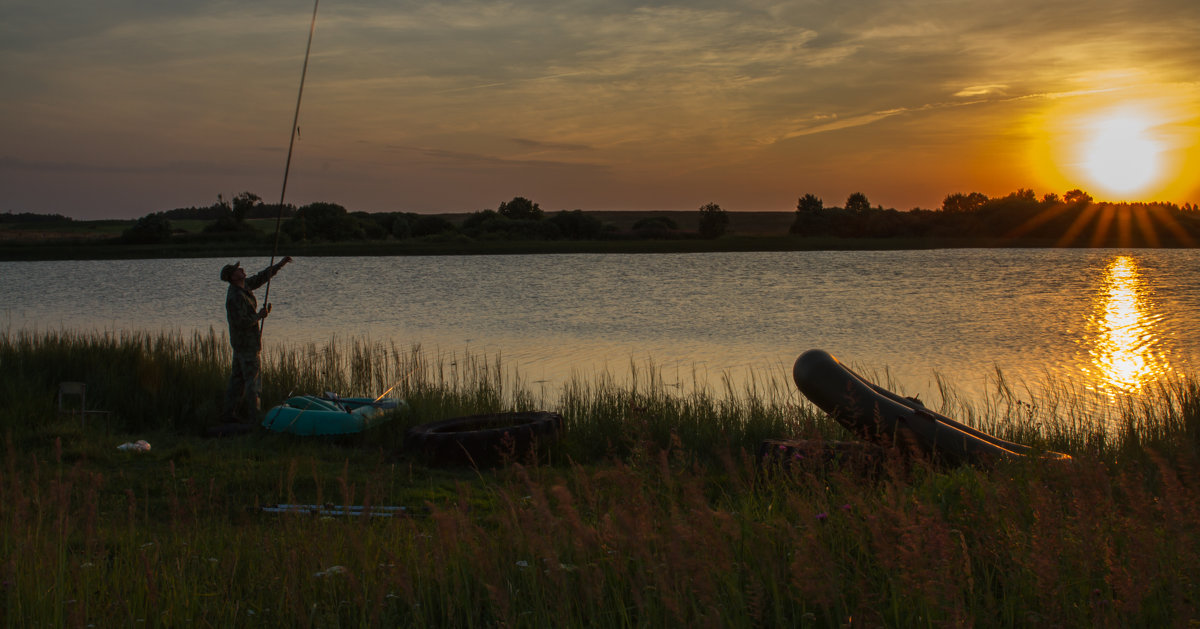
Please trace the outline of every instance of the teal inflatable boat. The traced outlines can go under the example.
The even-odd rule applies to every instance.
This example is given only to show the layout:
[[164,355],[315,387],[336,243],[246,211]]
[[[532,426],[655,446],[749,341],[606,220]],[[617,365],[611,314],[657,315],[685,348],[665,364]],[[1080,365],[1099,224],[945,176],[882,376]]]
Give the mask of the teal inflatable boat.
[[392,411],[406,407],[405,401],[393,398],[376,399],[351,397],[345,398],[327,394],[323,396],[302,395],[292,397],[267,412],[262,425],[272,431],[304,436],[319,435],[341,435],[359,433],[390,420],[396,415]]

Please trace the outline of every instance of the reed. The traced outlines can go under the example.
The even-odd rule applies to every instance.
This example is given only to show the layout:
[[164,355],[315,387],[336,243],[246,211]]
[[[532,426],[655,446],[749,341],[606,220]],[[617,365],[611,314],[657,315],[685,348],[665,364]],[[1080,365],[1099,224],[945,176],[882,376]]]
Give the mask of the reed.
[[[1044,403],[1011,389],[974,412],[970,420],[1077,456],[1069,466],[1028,459],[985,470],[892,460],[877,476],[822,463],[765,470],[752,454],[761,438],[846,438],[845,434],[780,382],[763,375],[745,385],[695,383],[686,394],[665,384],[652,366],[621,382],[611,376],[573,380],[551,401],[531,394],[499,361],[360,340],[276,350],[268,358],[268,397],[282,398],[290,388],[377,394],[393,384],[414,408],[366,439],[330,443],[259,434],[222,441],[190,437],[184,413],[169,424],[163,414],[205,396],[220,398],[225,358],[220,336],[6,335],[0,343],[0,370],[9,401],[0,414],[5,436],[0,478],[0,621],[7,626],[611,626],[1177,626],[1200,618],[1200,423],[1200,388],[1193,380],[1165,385],[1127,402],[1116,420],[1101,427],[1072,418],[1071,403]],[[446,415],[548,405],[568,419],[567,436],[548,460],[490,470],[431,470],[397,453],[404,426]],[[55,416],[52,385],[75,369],[114,365],[108,386],[138,386],[143,380],[132,367],[150,360],[173,379],[146,400],[124,405],[116,394],[98,400],[119,412],[108,428]],[[260,507],[278,503],[409,507],[406,517],[331,516],[265,513]],[[150,453],[118,452],[116,443],[146,433],[155,447]],[[947,383],[946,405],[962,404]]]

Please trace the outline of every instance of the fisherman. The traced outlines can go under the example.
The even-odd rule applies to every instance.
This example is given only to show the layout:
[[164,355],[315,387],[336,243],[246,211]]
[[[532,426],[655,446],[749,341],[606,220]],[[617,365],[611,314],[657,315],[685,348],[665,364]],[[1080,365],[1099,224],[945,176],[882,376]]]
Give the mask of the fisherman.
[[226,302],[230,341],[233,353],[232,367],[225,398],[225,412],[229,421],[233,423],[250,423],[257,420],[261,387],[260,366],[261,336],[261,321],[266,318],[271,309],[269,303],[259,308],[253,291],[264,284],[284,266],[293,260],[289,255],[275,264],[249,278],[238,262],[224,266],[220,273],[221,280],[229,283]]

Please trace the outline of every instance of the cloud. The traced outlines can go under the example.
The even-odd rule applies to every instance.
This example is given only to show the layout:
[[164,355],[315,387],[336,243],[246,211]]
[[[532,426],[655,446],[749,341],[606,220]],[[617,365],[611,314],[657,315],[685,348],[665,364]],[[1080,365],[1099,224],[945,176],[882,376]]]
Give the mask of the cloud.
[[48,161],[28,160],[10,156],[0,157],[0,171],[25,171],[43,174],[126,175],[134,174],[153,175],[171,174],[206,175],[234,175],[244,172],[244,167],[228,163],[205,161],[192,161],[180,160],[151,164],[118,163],[106,162]]
[[[998,128],[996,118],[1050,98],[1077,98],[1120,86],[1193,81],[1200,61],[1193,34],[1200,23],[1200,6],[1192,0],[1099,0],[1083,5],[1029,0],[950,2],[918,0],[826,0],[490,1],[349,0],[320,6],[301,116],[304,133],[298,157],[375,172],[396,166],[384,146],[407,147],[406,167],[416,160],[461,172],[460,186],[472,185],[471,171],[595,168],[648,189],[651,179],[704,181],[697,173],[728,172],[729,180],[765,178],[760,169],[738,174],[770,152],[773,161],[804,165],[815,154],[827,159],[891,151],[881,138],[915,152],[952,124],[963,140]],[[273,0],[239,3],[211,0],[85,2],[81,0],[0,2],[0,118],[7,121],[2,169],[70,174],[102,171],[152,174],[175,165],[220,181],[234,172],[267,168],[254,148],[278,144],[292,114],[312,4]],[[371,185],[388,186],[389,177],[381,175]]]
[[566,151],[571,152],[588,151],[593,150],[593,147],[581,144],[577,144],[557,142],[550,142],[524,138],[512,138],[512,141],[520,146],[536,150]]
[[995,85],[978,85],[965,87],[954,93],[955,97],[969,98],[993,95],[1003,95],[1007,87],[1006,85],[999,84]]

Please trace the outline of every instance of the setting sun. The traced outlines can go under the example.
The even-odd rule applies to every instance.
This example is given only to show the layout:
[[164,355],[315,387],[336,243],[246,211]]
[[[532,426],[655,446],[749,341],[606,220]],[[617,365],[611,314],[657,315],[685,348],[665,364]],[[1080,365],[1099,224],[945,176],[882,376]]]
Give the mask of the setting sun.
[[1053,103],[1028,119],[1030,165],[1037,176],[1036,184],[1041,188],[1056,192],[1077,188],[1089,193],[1099,201],[1114,202],[1172,201],[1177,203],[1193,201],[1200,179],[1200,125],[1196,120],[1195,93],[1147,83],[1103,90],[1088,90]]
[[1163,149],[1150,133],[1152,122],[1141,113],[1130,111],[1117,111],[1104,114],[1091,121],[1091,137],[1081,145],[1081,163],[1085,172],[1094,185],[1108,192],[1120,195],[1135,195],[1145,191],[1161,174],[1160,155]]

